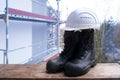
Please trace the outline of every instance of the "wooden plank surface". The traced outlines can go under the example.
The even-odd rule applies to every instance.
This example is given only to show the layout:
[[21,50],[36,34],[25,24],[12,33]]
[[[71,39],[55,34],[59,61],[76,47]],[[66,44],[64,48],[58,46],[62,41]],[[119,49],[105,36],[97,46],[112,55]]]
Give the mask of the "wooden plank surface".
[[82,76],[76,77],[68,77],[64,76],[63,72],[54,74],[48,74],[46,73],[45,64],[39,65],[41,64],[11,64],[7,65],[3,64],[0,64],[0,79],[5,80],[5,79],[8,80],[27,80],[25,79],[29,80],[27,79],[32,80],[70,80],[68,79],[73,80],[120,80],[120,65],[116,63],[99,63],[98,65],[93,68],[86,74]]

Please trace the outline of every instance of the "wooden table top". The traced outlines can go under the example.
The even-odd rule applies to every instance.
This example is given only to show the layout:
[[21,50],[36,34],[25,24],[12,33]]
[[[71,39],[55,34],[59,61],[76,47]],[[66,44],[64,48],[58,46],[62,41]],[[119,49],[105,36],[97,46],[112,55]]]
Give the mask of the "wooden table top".
[[120,80],[120,65],[116,63],[98,63],[95,67],[90,69],[90,71],[86,74],[82,76],[74,77],[68,77],[64,76],[63,72],[54,74],[48,74],[46,73],[45,64],[7,64],[9,65],[4,64],[0,64],[0,79],[12,80],[16,79],[14,80],[27,80],[25,79],[29,80],[27,79],[34,80],[69,80],[67,79],[74,80]]

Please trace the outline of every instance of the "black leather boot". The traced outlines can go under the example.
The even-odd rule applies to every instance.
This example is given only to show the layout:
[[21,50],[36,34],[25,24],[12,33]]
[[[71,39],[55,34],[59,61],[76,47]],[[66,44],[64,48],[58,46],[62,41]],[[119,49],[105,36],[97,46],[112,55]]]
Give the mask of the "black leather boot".
[[64,38],[64,46],[65,44],[64,49],[59,56],[59,57],[56,58],[52,60],[49,60],[46,65],[47,74],[48,73],[55,73],[60,72],[64,70],[64,66],[73,55],[74,50],[77,43],[79,39],[78,34],[79,36],[79,32],[69,31],[65,31]]
[[80,76],[87,73],[90,69],[92,67],[96,65],[96,58],[94,50],[94,30],[90,29],[86,29],[88,30],[81,30],[83,31],[78,34],[80,34],[79,37],[79,41],[80,41],[78,45],[76,46],[80,48],[77,49],[79,49],[77,53],[73,55],[73,58],[67,63],[66,63],[64,71],[64,73],[66,76],[73,77]]

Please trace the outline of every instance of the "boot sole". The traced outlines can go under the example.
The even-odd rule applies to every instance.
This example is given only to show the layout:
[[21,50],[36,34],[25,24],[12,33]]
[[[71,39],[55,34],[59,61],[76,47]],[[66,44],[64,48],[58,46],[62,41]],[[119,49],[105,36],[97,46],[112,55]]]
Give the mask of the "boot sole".
[[64,68],[58,68],[60,69],[52,70],[46,70],[46,73],[50,74],[53,73],[59,73],[64,71]]
[[92,68],[97,65],[97,60],[93,61],[93,64],[91,65],[91,69]]

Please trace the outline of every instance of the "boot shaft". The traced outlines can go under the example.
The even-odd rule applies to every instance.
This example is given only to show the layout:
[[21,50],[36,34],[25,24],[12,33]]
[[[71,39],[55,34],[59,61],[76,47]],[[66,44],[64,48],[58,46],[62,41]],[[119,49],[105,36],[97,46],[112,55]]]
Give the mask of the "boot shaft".
[[94,48],[94,30],[92,29],[86,29],[88,30],[83,30],[80,34],[82,35],[79,35],[83,37],[80,38],[79,36],[79,40],[81,40],[80,44],[81,44],[83,48],[89,50],[93,50]]
[[93,53],[89,55],[95,56],[94,51],[94,30],[92,29],[88,29],[86,30],[82,30],[81,33],[80,31],[78,36],[79,40],[78,43],[75,48],[73,59],[77,57],[77,58],[81,58],[82,57],[87,53]]
[[69,31],[65,31],[64,36],[64,48],[60,55],[61,56],[64,58],[68,58],[69,59],[73,54],[77,44],[78,44],[79,40],[79,32]]
[[[93,60],[97,57],[96,56],[94,50],[94,30],[93,29],[90,29],[83,31],[84,36],[85,35],[83,39],[83,53],[84,51],[83,56],[84,54],[89,55],[88,58],[88,59]],[[87,58],[86,57],[86,59],[87,59]]]

